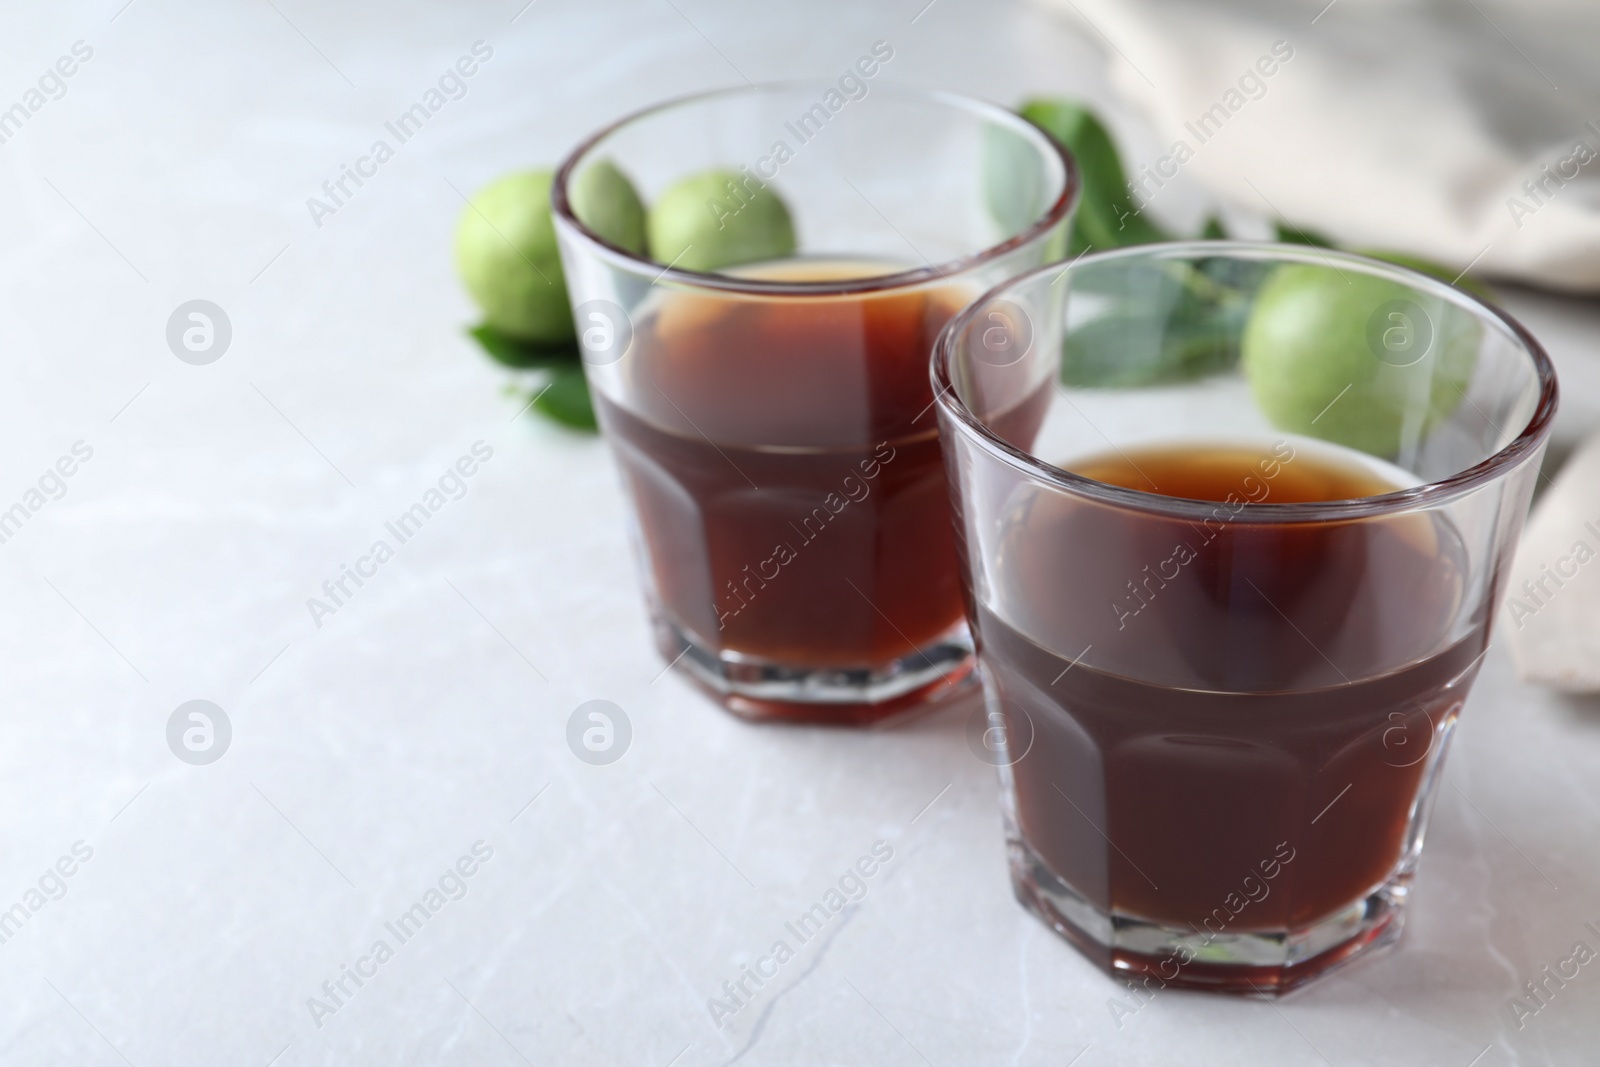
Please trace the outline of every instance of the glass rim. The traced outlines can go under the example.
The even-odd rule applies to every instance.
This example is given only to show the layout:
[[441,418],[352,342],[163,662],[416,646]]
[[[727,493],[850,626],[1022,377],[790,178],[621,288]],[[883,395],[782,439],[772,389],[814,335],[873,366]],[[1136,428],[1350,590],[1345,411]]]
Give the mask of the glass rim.
[[[1188,519],[1211,518],[1219,502],[1174,497],[1108,484],[1058,467],[1008,443],[983,424],[954,391],[950,370],[959,338],[991,302],[1040,277],[1056,271],[1063,277],[1081,265],[1162,253],[1173,259],[1243,252],[1256,253],[1252,258],[1294,262],[1338,261],[1373,275],[1382,275],[1455,304],[1482,320],[1499,323],[1520,345],[1535,367],[1540,389],[1538,401],[1528,422],[1512,440],[1483,460],[1448,477],[1379,495],[1345,500],[1289,503],[1251,503],[1231,515],[1230,522],[1282,524],[1347,520],[1413,511],[1456,500],[1504,475],[1531,456],[1548,436],[1559,400],[1555,369],[1545,350],[1524,326],[1501,308],[1453,284],[1405,266],[1359,254],[1307,245],[1261,241],[1190,240],[1142,244],[1079,257],[1068,263],[1046,265],[1000,283],[954,316],[941,332],[933,349],[930,372],[937,407],[994,455],[1031,476],[1091,500],[1160,515]],[[1063,388],[1058,378],[1051,387]]]
[[881,275],[822,281],[778,281],[693,271],[645,259],[602,238],[576,219],[567,190],[577,166],[599,143],[622,128],[675,108],[726,97],[768,94],[779,91],[835,89],[832,80],[799,79],[734,86],[678,96],[626,114],[583,139],[562,161],[552,181],[551,194],[554,216],[595,247],[606,258],[638,271],[654,273],[654,285],[666,281],[693,287],[758,296],[824,296],[866,293],[913,287],[970,272],[1042,237],[1075,210],[1081,194],[1081,172],[1073,155],[1037,124],[999,105],[962,94],[886,82],[875,85],[873,91],[934,102],[1006,125],[1031,139],[1044,155],[1056,157],[1063,166],[1064,181],[1058,197],[1034,220],[997,243],[958,258]]

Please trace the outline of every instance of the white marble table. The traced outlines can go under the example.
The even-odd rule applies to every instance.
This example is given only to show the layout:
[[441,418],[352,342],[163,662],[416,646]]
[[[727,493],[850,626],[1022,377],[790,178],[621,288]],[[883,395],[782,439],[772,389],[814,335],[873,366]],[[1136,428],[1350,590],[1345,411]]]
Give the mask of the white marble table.
[[[1074,92],[1104,103],[1136,152],[1155,141],[1104,89],[1097,39],[1036,10],[969,0],[883,4],[735,5],[704,0],[371,5],[244,0],[218,5],[105,0],[0,13],[0,109],[20,100],[80,40],[88,51],[0,148],[0,512],[44,479],[47,501],[0,545],[5,743],[0,746],[0,909],[23,905],[0,949],[0,1064],[612,1064],[1430,1064],[1590,1064],[1600,1033],[1600,965],[1584,969],[1519,1031],[1509,1002],[1600,925],[1600,703],[1556,697],[1518,684],[1497,645],[1468,706],[1435,819],[1404,947],[1275,1005],[1167,992],[1117,1027],[1107,1003],[1120,990],[1014,904],[1006,878],[992,770],[968,753],[957,709],[885,733],[752,728],[717,711],[653,656],[628,554],[617,478],[602,445],[525,418],[460,332],[472,315],[447,256],[459,196],[509,168],[547,162],[601,121],[660,97],[739,80],[834,74],[878,38],[894,42],[893,77],[1013,101],[1032,91]],[[808,944],[719,1031],[706,1005],[879,840],[892,850],[858,903]],[[1581,303],[1512,292],[1509,302],[1550,340],[1567,385],[1564,439],[1600,422],[1599,315]],[[427,124],[317,226],[306,205],[480,39],[494,53]],[[493,450],[453,500],[329,615],[314,621],[306,605],[478,441]],[[631,748],[609,767],[580,763],[564,740],[568,714],[589,699],[614,700],[632,721]],[[201,367],[175,359],[164,334],[173,309],[194,298],[219,304],[233,327],[223,358]],[[233,735],[220,761],[189,766],[166,743],[173,709],[198,698],[224,709]],[[59,482],[44,475],[80,441],[93,454]]]

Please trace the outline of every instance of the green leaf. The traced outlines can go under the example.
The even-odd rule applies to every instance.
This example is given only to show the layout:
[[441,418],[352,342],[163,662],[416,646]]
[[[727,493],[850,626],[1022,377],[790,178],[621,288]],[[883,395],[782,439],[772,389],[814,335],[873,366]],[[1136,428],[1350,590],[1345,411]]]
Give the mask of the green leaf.
[[1240,336],[1256,291],[1271,265],[1218,256],[1189,263],[1174,261],[1130,265],[1116,264],[1088,270],[1077,282],[1076,294],[1101,296],[1108,310],[1070,328],[1063,347],[1062,379],[1068,384],[1083,387],[1139,387],[1194,379],[1226,370],[1238,360]]
[[1091,248],[1102,251],[1119,247],[1169,240],[1168,234],[1140,213],[1128,190],[1125,172],[1108,130],[1090,110],[1070,100],[1041,98],[1025,102],[1019,113],[1045,131],[1072,152],[1081,173],[1082,189],[1068,254],[1076,256]]
[[1208,217],[1202,229],[1198,235],[1200,239],[1211,240],[1222,240],[1227,239],[1227,234],[1220,216],[1213,215]]
[[558,368],[554,370],[548,383],[531,406],[542,415],[569,428],[592,433],[597,431],[597,423],[583,369],[580,365]]
[[571,429],[594,433],[597,428],[579,351],[575,345],[552,347],[534,345],[509,336],[486,323],[468,331],[490,357],[505,366],[518,370],[547,371],[545,383],[531,391],[515,384],[507,387],[512,395],[536,397],[530,407],[538,414]]
[[1494,301],[1494,295],[1486,285],[1477,279],[1440,264],[1406,253],[1383,250],[1359,250],[1361,254],[1409,268],[1458,286],[1486,301]]
[[1035,144],[1012,128],[994,125],[984,128],[982,159],[982,182],[986,204],[991,216],[1006,236],[1020,232],[1043,212],[1045,205],[1044,173]]
[[1335,242],[1316,231],[1308,230],[1280,221],[1274,223],[1276,239],[1280,242],[1327,248],[1336,248]]
[[491,358],[502,365],[515,369],[541,369],[575,365],[581,360],[576,342],[568,342],[554,347],[537,345],[511,336],[486,323],[467,331]]

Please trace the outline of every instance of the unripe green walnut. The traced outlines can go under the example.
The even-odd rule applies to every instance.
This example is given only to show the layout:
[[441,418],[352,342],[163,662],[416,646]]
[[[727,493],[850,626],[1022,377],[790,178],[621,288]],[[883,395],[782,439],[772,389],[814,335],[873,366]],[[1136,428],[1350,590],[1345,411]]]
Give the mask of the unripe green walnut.
[[601,160],[584,168],[571,183],[569,193],[573,214],[590,230],[612,244],[641,257],[647,254],[645,207],[635,188],[623,172],[608,160]]
[[455,251],[458,270],[467,289],[482,310],[487,323],[507,335],[532,343],[554,345],[570,341],[575,333],[557,249],[550,202],[551,173],[543,170],[517,173],[503,177],[477,193],[463,213],[456,232]]
[[1405,433],[1425,433],[1448,416],[1461,402],[1473,372],[1481,332],[1478,324],[1459,308],[1398,283],[1354,271],[1309,264],[1279,266],[1260,288],[1241,339],[1241,365],[1262,411],[1277,428],[1343,444],[1382,458],[1396,456]]
[[680,180],[663,192],[649,211],[647,220],[648,242],[652,257],[658,262],[698,272],[714,272],[730,266],[781,258],[793,254],[797,244],[790,214],[780,195],[754,178],[732,170],[714,170]]

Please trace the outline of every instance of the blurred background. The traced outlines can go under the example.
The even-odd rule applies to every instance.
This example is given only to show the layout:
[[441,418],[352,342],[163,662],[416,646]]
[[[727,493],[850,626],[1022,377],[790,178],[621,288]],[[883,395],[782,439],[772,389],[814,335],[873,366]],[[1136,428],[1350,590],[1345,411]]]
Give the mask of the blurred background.
[[[955,0],[747,5],[685,0],[319,6],[291,0],[189,6],[163,0],[14,7],[0,16],[0,516],[5,744],[0,749],[0,1058],[6,1064],[978,1063],[1581,1063],[1599,1028],[1600,978],[1583,969],[1522,1017],[1510,1005],[1581,941],[1600,951],[1600,704],[1523,685],[1497,643],[1462,720],[1404,948],[1276,1006],[1171,993],[1143,1006],[1016,907],[1007,884],[993,769],[968,750],[963,706],[881,732],[752,728],[716,709],[656,659],[638,596],[617,476],[601,442],[528,415],[525,383],[485,359],[464,332],[477,319],[450,263],[451,236],[467,196],[507,170],[555,164],[583,135],[636,108],[701,88],[839,73],[880,39],[895,50],[883,77],[1000,101],[1055,94],[1091,103],[1112,128],[1130,172],[1156,164],[1258,55],[1288,40],[1295,55],[1150,198],[1150,216],[1185,234],[1219,212],[1237,234],[1263,237],[1280,218],[1358,247],[1383,244],[1483,274],[1555,357],[1564,391],[1554,453],[1564,454],[1600,422],[1600,268],[1592,182],[1550,185],[1523,217],[1505,201],[1581,139],[1600,151],[1594,15],[1584,7],[1354,1],[1224,6]],[[860,858],[892,852],[858,900],[718,1026],[707,1008]],[[464,455],[481,461],[464,490],[327,614],[309,610]],[[625,711],[631,740],[614,764],[586,763],[566,741],[569,714],[599,698]],[[386,128],[472,54],[479,69],[403,143]],[[203,362],[182,358],[172,331],[198,299],[218,330]],[[310,206],[380,139],[394,152],[328,211]],[[203,764],[181,742],[181,707],[199,699],[215,733]],[[419,901],[430,917],[390,930]]]

